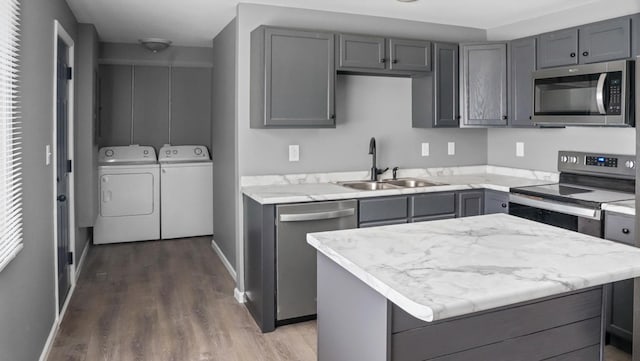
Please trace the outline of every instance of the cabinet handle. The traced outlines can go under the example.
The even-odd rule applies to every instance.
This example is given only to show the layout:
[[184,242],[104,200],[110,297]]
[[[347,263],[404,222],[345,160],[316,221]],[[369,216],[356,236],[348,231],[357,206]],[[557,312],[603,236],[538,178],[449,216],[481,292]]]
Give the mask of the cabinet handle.
[[461,115],[457,115],[456,118],[458,120],[462,119],[461,118]]
[[392,62],[393,64],[397,64],[398,62],[398,60],[397,59],[393,59]]
[[623,228],[622,231],[623,234],[629,234],[630,232],[631,231],[627,228]]
[[582,56],[588,56],[589,54],[589,52],[588,51],[584,51],[582,54]]
[[336,115],[335,114],[331,114],[330,116],[330,120],[331,119],[335,120],[336,119]]
[[501,118],[504,120],[508,120],[508,115],[507,117],[506,115]]
[[501,206],[503,208],[507,208],[507,204],[506,203],[502,203]]
[[381,58],[379,61],[379,62],[384,64],[385,62],[386,64],[386,59],[385,58]]
[[576,57],[576,53],[575,52],[571,52],[570,55],[571,59],[572,58]]
[[529,120],[532,120],[532,116],[529,116]]

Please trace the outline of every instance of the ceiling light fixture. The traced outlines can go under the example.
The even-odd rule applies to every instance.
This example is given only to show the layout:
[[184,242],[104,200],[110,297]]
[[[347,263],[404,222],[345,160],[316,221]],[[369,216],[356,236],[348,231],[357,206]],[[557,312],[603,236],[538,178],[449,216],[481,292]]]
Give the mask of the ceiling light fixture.
[[411,2],[415,2],[418,0],[398,0],[396,1],[408,3]]
[[139,42],[143,47],[155,53],[162,51],[166,49],[170,46],[172,42],[168,40],[159,38],[146,38],[144,39],[140,39]]

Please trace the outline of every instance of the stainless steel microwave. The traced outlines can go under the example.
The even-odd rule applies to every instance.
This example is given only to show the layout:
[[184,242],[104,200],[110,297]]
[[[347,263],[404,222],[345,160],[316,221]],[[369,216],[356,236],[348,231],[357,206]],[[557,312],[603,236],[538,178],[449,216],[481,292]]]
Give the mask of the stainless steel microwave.
[[540,70],[533,73],[533,122],[540,126],[569,126],[573,125],[590,126],[632,126],[634,122],[633,73],[635,62],[626,60],[608,62],[551,69]]

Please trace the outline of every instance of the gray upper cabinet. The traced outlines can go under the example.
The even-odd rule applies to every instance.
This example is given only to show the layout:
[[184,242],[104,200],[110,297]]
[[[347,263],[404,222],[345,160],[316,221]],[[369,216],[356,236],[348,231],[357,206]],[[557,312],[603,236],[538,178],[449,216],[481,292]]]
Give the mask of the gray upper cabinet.
[[375,69],[385,69],[387,60],[386,57],[385,38],[380,37],[346,34],[339,34],[339,68]]
[[459,126],[459,98],[458,63],[459,59],[458,50],[458,44],[442,43],[433,43],[433,72],[412,79],[412,127],[417,128],[442,128]]
[[578,29],[573,28],[544,34],[538,36],[538,41],[537,62],[539,68],[545,68],[572,65],[578,64]]
[[631,56],[631,18],[625,17],[591,24],[581,27],[579,31],[580,57],[580,63],[591,63],[628,58]]
[[510,102],[509,111],[509,125],[515,127],[532,127],[533,103],[533,87],[532,72],[536,70],[536,38],[525,38],[512,41],[510,44],[509,71],[509,98]]
[[397,39],[389,39],[389,55],[390,60],[389,69],[393,70],[410,71],[419,71],[426,72],[431,71],[431,42],[426,41]]
[[631,16],[631,35],[632,45],[631,51],[632,57],[640,56],[640,13]]
[[335,47],[334,34],[330,33],[294,30],[261,26],[251,33],[251,128],[335,127],[335,122]]
[[464,126],[506,126],[508,117],[507,108],[507,43],[499,43],[467,44],[461,46],[461,87],[462,91],[461,110]]

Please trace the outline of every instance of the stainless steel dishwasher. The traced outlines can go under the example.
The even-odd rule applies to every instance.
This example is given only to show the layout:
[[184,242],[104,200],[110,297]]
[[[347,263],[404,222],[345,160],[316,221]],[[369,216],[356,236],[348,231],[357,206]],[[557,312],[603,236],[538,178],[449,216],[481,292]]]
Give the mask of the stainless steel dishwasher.
[[312,316],[316,314],[316,250],[307,243],[306,238],[307,233],[356,228],[357,224],[357,201],[353,200],[346,201],[318,202],[305,204],[281,205],[276,207],[276,319],[280,325],[286,320],[294,321],[302,317]]

